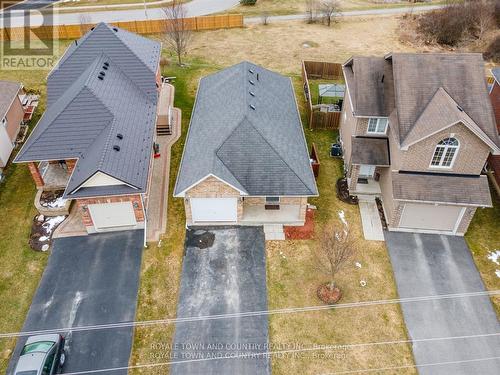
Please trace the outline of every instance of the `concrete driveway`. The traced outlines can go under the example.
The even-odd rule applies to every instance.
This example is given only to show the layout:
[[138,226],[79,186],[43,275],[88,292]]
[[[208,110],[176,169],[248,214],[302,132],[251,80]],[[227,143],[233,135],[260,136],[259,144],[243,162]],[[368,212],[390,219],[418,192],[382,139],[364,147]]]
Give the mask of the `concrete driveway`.
[[[386,239],[397,284],[398,291],[401,298],[477,292],[485,291],[484,286],[464,239],[461,237],[421,234],[386,232]],[[488,296],[480,296],[405,303],[401,305],[410,340],[451,337],[500,333],[500,325]],[[417,365],[434,364],[442,362],[467,361],[500,356],[500,336],[468,338],[413,343],[413,351]],[[491,375],[500,375],[500,360],[491,359],[466,363],[429,366],[422,366],[419,370],[419,374],[446,375],[468,375],[472,374]]]
[[[267,310],[267,301],[264,233],[262,227],[229,227],[225,228],[210,228],[187,230],[177,317],[181,318],[254,311]],[[268,351],[268,316],[254,316],[176,323],[172,361],[187,361],[172,365],[170,371],[172,375],[183,374],[252,375],[256,374],[263,375],[270,373],[270,360],[262,357],[254,358],[226,359],[230,356]],[[194,359],[202,361],[188,361]]]
[[[56,239],[46,268],[34,298],[22,331],[51,329],[133,321],[135,316],[139,277],[143,244],[143,231],[138,230],[86,236]],[[113,329],[66,333],[66,346],[67,360],[63,370],[67,372],[75,372],[123,366],[127,366],[132,344],[132,328]],[[11,373],[26,339],[19,339],[9,367]],[[112,375],[128,373],[116,371]]]

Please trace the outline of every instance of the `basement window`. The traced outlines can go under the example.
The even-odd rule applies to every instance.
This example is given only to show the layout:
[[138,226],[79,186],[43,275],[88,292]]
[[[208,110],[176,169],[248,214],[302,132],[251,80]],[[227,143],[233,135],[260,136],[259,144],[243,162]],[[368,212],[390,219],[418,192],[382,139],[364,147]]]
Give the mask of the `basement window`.
[[280,197],[273,196],[269,196],[265,198],[265,209],[268,210],[279,210],[280,208]]

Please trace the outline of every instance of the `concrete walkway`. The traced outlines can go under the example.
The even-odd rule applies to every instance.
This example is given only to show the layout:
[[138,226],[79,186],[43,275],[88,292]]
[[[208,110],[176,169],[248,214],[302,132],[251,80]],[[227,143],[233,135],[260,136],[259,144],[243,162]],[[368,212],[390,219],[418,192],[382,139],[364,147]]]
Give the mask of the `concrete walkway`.
[[[119,10],[107,11],[86,12],[91,23],[106,22],[114,22],[165,19],[165,14],[161,8],[148,8],[146,12],[142,9]],[[192,17],[201,16],[224,12],[239,4],[239,0],[193,0],[185,5],[188,17]],[[342,12],[341,16],[393,15],[411,12],[421,12],[428,11],[440,8],[442,5],[393,8],[350,11]],[[62,13],[56,16],[53,21],[46,21],[48,25],[51,23],[61,25],[79,25],[81,22],[81,13],[76,12],[74,13]],[[24,27],[24,12],[12,11],[14,12],[6,14],[9,19],[9,27]],[[306,14],[295,14],[297,15],[273,16],[269,17],[268,21],[273,22],[295,20],[301,20],[306,18]],[[248,17],[244,19],[246,24],[257,23],[262,22],[260,17]],[[31,15],[31,23],[35,24],[43,22],[42,15]],[[3,18],[0,13],[0,26],[3,26]]]
[[361,215],[363,231],[364,238],[367,240],[371,240],[384,241],[384,237],[382,225],[377,206],[375,201],[363,201],[359,200],[359,207]]
[[167,214],[169,191],[169,177],[171,153],[171,146],[180,138],[181,132],[181,112],[178,108],[173,108],[174,114],[174,121],[171,135],[158,136],[156,141],[160,146],[160,158],[154,159],[153,164],[151,187],[147,208],[147,218],[146,239],[148,242],[153,241],[158,241],[165,232],[167,223]]

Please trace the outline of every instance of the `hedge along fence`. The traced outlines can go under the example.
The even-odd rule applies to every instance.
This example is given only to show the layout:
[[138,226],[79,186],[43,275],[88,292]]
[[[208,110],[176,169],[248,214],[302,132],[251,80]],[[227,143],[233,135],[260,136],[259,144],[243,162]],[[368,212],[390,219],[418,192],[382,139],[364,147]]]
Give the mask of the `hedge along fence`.
[[309,124],[310,129],[338,129],[340,122],[340,112],[322,112],[313,108],[309,80],[312,79],[337,80],[344,80],[342,65],[338,63],[321,62],[313,61],[302,61],[302,70],[303,88],[307,104],[306,108],[308,112]]
[[[23,40],[26,33],[34,32],[38,38],[43,40],[60,39],[76,39],[80,37],[94,26],[94,24],[79,24],[77,25],[64,25],[42,26],[33,31],[28,28],[21,27],[2,29],[0,36],[1,40]],[[228,28],[239,28],[243,27],[243,14],[229,14],[227,15],[220,15],[186,18],[184,21],[188,29],[194,31],[212,30]],[[165,32],[167,23],[173,21],[165,20],[142,20],[140,21],[112,22],[113,25],[138,34],[157,34]]]

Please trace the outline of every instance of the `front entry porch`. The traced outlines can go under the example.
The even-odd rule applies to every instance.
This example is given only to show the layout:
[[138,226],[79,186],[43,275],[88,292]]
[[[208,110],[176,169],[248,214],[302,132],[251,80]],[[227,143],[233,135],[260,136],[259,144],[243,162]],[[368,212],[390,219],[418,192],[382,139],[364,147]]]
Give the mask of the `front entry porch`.
[[279,209],[266,209],[264,205],[247,204],[243,202],[243,214],[241,220],[241,224],[246,225],[251,225],[274,224],[274,223],[290,225],[303,225],[304,221],[301,217],[301,206],[292,204],[280,205]]

